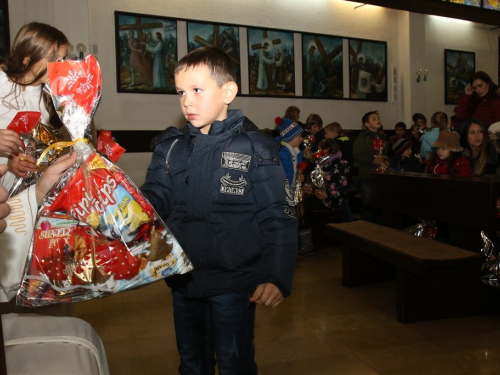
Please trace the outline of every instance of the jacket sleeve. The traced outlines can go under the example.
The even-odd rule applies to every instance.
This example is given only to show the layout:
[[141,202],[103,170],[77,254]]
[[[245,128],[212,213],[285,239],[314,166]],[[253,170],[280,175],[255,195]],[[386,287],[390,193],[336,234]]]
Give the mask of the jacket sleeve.
[[470,104],[472,99],[472,95],[468,95],[464,93],[460,98],[458,105],[456,109],[456,119],[460,121],[462,121],[471,118]]
[[258,275],[259,284],[266,283],[271,283],[277,286],[285,297],[291,294],[291,290],[298,244],[298,226],[293,203],[287,203],[286,195],[291,193],[282,167],[279,163],[278,154],[278,145],[273,140],[258,136],[252,136],[254,156],[252,170],[250,175],[256,204],[256,219],[259,225],[263,243],[262,254],[259,264]]
[[172,200],[172,181],[169,174],[166,169],[166,156],[172,144],[172,141],[164,141],[157,144],[154,147],[151,161],[148,167],[144,184],[140,188],[141,192],[148,200],[163,220],[165,220],[170,212]]
[[468,177],[472,176],[472,172],[471,165],[469,159],[468,159],[464,157],[459,157],[455,163],[455,168],[454,175],[457,176]]
[[30,246],[38,208],[35,191],[35,186],[33,185],[7,201],[12,210],[5,220],[7,224],[5,231],[0,236],[0,302],[7,302],[15,296],[22,278],[28,253]]
[[369,139],[365,136],[358,136],[355,141],[353,145],[353,158],[357,166],[366,166],[373,167],[373,164],[375,152],[372,147],[371,142],[368,146]]

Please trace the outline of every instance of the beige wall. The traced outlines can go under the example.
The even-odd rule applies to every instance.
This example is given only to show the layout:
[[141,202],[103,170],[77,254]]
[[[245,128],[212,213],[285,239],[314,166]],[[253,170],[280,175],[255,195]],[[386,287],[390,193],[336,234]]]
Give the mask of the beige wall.
[[[490,30],[491,26],[393,10],[368,5],[356,8],[360,4],[339,0],[217,0],[185,0],[181,1],[165,0],[9,0],[11,32],[14,36],[22,24],[34,20],[50,23],[62,30],[75,45],[80,42],[86,43],[97,56],[103,72],[103,97],[95,117],[97,126],[111,130],[161,129],[182,123],[177,96],[172,95],[125,94],[116,92],[116,71],[114,29],[114,10],[206,21],[211,21],[291,30],[387,41],[388,51],[388,77],[389,101],[385,103],[342,100],[326,100],[237,97],[232,108],[241,108],[260,128],[273,127],[273,118],[283,114],[287,106],[295,105],[301,108],[302,119],[312,112],[320,114],[325,122],[338,121],[346,128],[359,129],[361,115],[370,110],[379,109],[385,128],[391,129],[396,122],[403,121],[410,125],[412,112],[423,112],[429,117],[438,110],[452,114],[453,106],[444,106],[444,48],[476,52],[476,66],[496,77],[498,52],[498,30]],[[149,160],[149,154],[125,154],[120,163],[136,182],[141,183],[144,167]],[[421,68],[429,69],[429,82],[417,84],[415,71]],[[392,71],[397,70],[397,100],[393,100]],[[346,65],[344,79],[348,80],[348,69]],[[186,38],[180,29],[179,37]],[[247,58],[242,54],[242,62]]]

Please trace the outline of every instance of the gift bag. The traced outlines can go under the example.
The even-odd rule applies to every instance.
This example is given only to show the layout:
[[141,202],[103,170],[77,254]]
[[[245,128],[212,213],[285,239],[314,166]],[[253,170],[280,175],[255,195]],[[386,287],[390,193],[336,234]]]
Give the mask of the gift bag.
[[86,136],[93,115],[100,99],[101,79],[98,63],[93,56],[89,56],[83,61],[69,61],[50,63],[48,67],[50,92],[57,112],[73,140],[69,143],[77,154],[77,163],[67,170],[45,197],[39,210],[24,274],[16,299],[17,305],[36,306],[61,302],[75,302],[108,295],[152,282],[173,275],[187,272],[192,269],[191,263],[172,234],[153,208],[123,171],[108,159],[99,155],[90,145]]

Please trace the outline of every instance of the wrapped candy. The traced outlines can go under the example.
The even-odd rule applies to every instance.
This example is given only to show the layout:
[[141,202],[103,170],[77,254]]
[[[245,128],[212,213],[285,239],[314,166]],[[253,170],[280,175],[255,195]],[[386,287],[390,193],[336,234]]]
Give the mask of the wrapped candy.
[[[373,157],[378,157],[383,156],[383,150],[386,144],[386,141],[382,139],[377,138],[372,140],[372,146],[376,153],[378,153]],[[375,169],[378,172],[383,172],[387,169],[386,165],[383,163]]]
[[77,163],[66,171],[45,197],[39,210],[25,270],[16,301],[18,305],[35,306],[61,302],[75,302],[108,295],[152,282],[174,274],[186,273],[192,269],[191,263],[172,234],[150,204],[123,171],[105,157],[100,156],[89,144],[85,135],[100,98],[101,88],[100,69],[94,57],[89,55],[84,61],[69,61],[49,63],[48,69],[51,95],[57,111],[73,140],[72,144],[77,154]]
[[118,144],[112,136],[110,131],[104,130],[100,130],[99,135],[98,133],[97,140],[96,149],[100,152],[105,155],[115,164],[118,160],[126,150]]
[[500,273],[500,269],[498,251],[496,251],[493,242],[487,237],[483,231],[481,231],[481,239],[483,245],[481,249],[481,253],[484,257],[483,264],[481,270],[481,280],[485,283],[496,287],[500,287],[499,280]]
[[434,221],[426,220],[421,220],[421,222],[419,223],[404,229],[403,231],[419,237],[423,237],[428,239],[432,239],[436,238],[438,231],[437,225]]
[[312,183],[316,188],[323,189],[325,188],[324,173],[321,167],[321,163],[326,160],[328,159],[329,155],[324,151],[317,151],[317,152],[313,154],[314,159],[316,164],[315,168],[310,174],[310,178]]
[[49,165],[57,158],[63,149],[59,147],[53,148],[47,148],[52,144],[60,142],[64,139],[63,135],[57,130],[40,122],[41,116],[41,112],[27,111],[20,111],[15,117],[6,129],[17,131],[24,146],[23,153],[36,159],[39,169],[36,173],[31,173],[26,177],[17,177],[13,185],[9,191],[9,198],[35,183],[46,168]]

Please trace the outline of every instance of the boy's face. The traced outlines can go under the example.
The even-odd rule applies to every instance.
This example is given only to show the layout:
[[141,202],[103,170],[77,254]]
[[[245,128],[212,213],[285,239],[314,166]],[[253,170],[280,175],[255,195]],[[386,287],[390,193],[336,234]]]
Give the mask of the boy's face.
[[374,132],[376,132],[379,130],[382,125],[381,123],[379,114],[371,114],[368,119],[368,122],[365,123],[366,128]]
[[421,119],[417,119],[416,123],[420,125],[421,128],[425,128],[426,127],[426,123],[423,119],[419,118]]
[[333,139],[338,135],[337,132],[334,131],[330,129],[325,129],[325,138],[328,139]]
[[402,127],[399,127],[395,128],[395,133],[398,137],[402,137],[405,133],[405,129]]
[[410,157],[412,153],[412,149],[410,148],[409,148],[403,152],[402,155],[402,156],[406,157]]
[[302,135],[299,135],[295,137],[295,138],[288,142],[291,147],[299,147],[303,139]]
[[211,76],[209,68],[203,64],[197,66],[182,70],[175,76],[176,91],[180,96],[181,109],[186,119],[203,134],[208,134],[212,123],[215,121],[221,121],[227,119],[227,108],[236,95],[237,87],[234,82],[229,82],[220,87],[217,83]]

